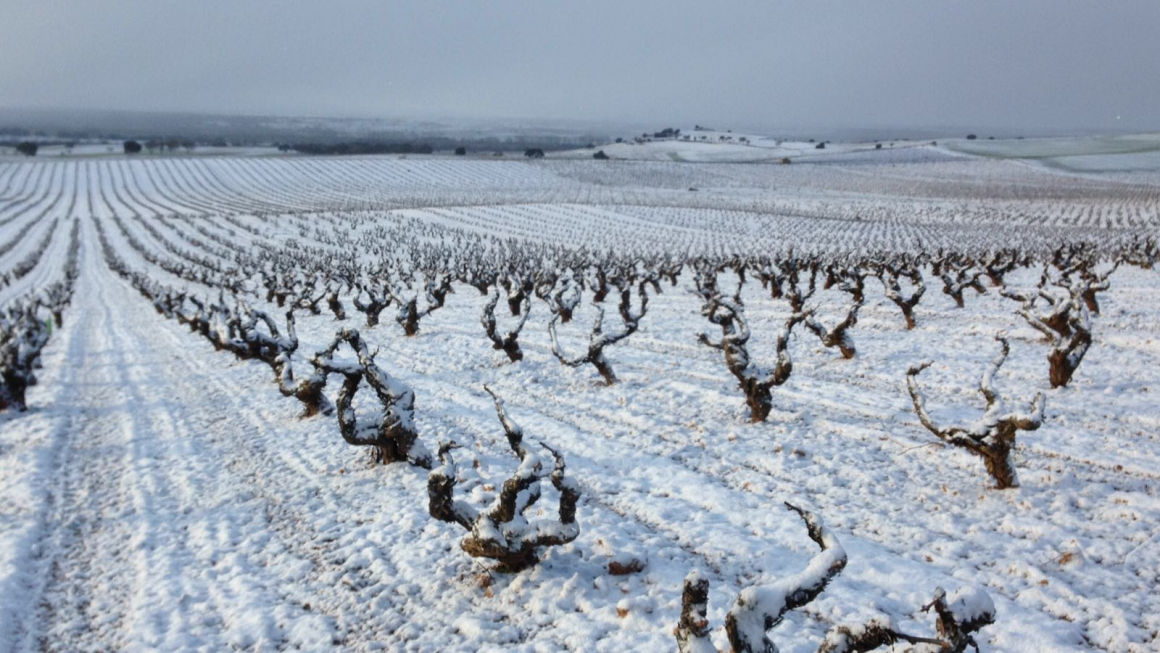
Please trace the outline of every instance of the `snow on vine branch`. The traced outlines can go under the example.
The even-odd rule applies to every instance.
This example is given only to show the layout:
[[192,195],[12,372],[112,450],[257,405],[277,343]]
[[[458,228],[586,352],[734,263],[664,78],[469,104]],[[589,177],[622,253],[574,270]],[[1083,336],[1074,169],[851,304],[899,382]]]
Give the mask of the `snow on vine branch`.
[[562,350],[557,337],[556,325],[561,319],[561,313],[555,312],[548,326],[553,353],[562,364],[569,367],[576,367],[592,363],[607,385],[614,385],[618,380],[609,361],[604,354],[604,349],[630,336],[638,330],[640,321],[647,311],[648,296],[644,281],[638,286],[639,310],[633,312],[631,298],[631,287],[626,287],[621,293],[619,312],[623,322],[623,328],[610,332],[605,332],[604,327],[605,312],[603,307],[593,304],[597,311],[592,330],[590,334],[586,353],[575,357],[568,357]]
[[[1022,302],[1022,307],[1016,311],[1030,326],[1040,332],[1051,346],[1048,356],[1049,368],[1049,380],[1053,388],[1066,387],[1092,344],[1092,337],[1089,310],[1083,301],[1084,283],[1072,284],[1061,292],[1044,286],[1046,275],[1037,293],[1019,292],[1004,292],[1002,296]],[[1034,307],[1040,298],[1050,306],[1048,312],[1037,312]]]
[[[914,315],[914,309],[918,304],[925,292],[926,288],[921,272],[915,266],[907,264],[887,264],[882,267],[879,277],[883,285],[886,297],[896,305],[903,314],[908,330],[913,330],[917,324]],[[906,297],[899,279],[904,278],[909,280],[912,286],[911,294]]]
[[996,613],[992,600],[982,589],[972,586],[966,586],[956,591],[948,601],[945,591],[941,588],[936,588],[934,600],[922,608],[923,613],[934,607],[937,616],[936,627],[937,638],[920,637],[899,631],[890,616],[879,614],[857,625],[837,625],[828,630],[818,653],[862,653],[903,642],[916,645],[913,651],[929,651],[933,653],[962,653],[969,645],[978,650],[978,645],[973,636],[975,632],[994,622]]
[[988,404],[984,415],[973,424],[943,428],[936,425],[926,409],[925,401],[917,382],[917,375],[931,365],[932,360],[913,366],[907,371],[907,386],[920,422],[932,433],[948,444],[969,450],[982,458],[998,489],[1018,488],[1018,480],[1012,456],[1018,431],[1035,431],[1042,425],[1045,399],[1042,392],[1037,393],[1027,412],[1007,411],[1005,404],[994,389],[994,378],[1009,354],[1009,343],[1005,337],[995,336],[1001,344],[1001,351],[982,375],[979,390]]
[[[746,588],[739,595],[725,619],[726,637],[734,653],[776,653],[777,649],[767,632],[780,623],[786,613],[804,606],[816,599],[847,564],[847,554],[836,537],[825,526],[820,517],[786,502],[786,508],[798,514],[805,523],[810,539],[822,549],[813,557],[803,571],[770,584]],[[701,653],[715,650],[710,642],[706,612],[708,593],[708,582],[695,570],[685,580],[680,622],[675,632],[680,653]]]
[[493,349],[504,351],[510,361],[515,362],[522,360],[523,354],[518,342],[519,335],[527,320],[531,306],[530,298],[525,294],[522,300],[519,319],[512,329],[501,335],[497,326],[495,311],[499,298],[499,291],[498,286],[490,297],[481,314],[480,319],[486,335],[492,343]]
[[[451,452],[460,446],[453,442],[440,444],[438,455],[441,464],[430,472],[428,479],[429,512],[435,519],[459,525],[469,532],[460,543],[461,548],[471,556],[497,560],[499,571],[515,573],[534,565],[539,561],[539,548],[562,545],[573,541],[580,534],[575,511],[582,492],[575,480],[566,476],[564,457],[543,443],[539,445],[553,456],[554,463],[550,470],[542,456],[525,442],[523,431],[507,414],[503,400],[486,385],[485,389],[493,398],[498,418],[503,426],[510,449],[521,461],[513,475],[504,482],[499,493],[489,508],[480,512],[466,502],[453,499],[458,473]],[[558,518],[529,521],[523,514],[541,498],[541,480],[547,477],[559,494]]]
[[[431,455],[419,439],[414,420],[414,392],[409,386],[390,376],[376,364],[364,341],[356,329],[345,328],[338,332],[327,348],[317,353],[312,362],[318,370],[343,376],[343,384],[336,400],[340,432],[345,441],[352,445],[372,447],[372,461],[383,463],[406,462],[429,470],[433,463]],[[372,389],[381,405],[381,410],[371,412],[361,419],[351,404],[364,379]],[[337,360],[334,355],[344,342],[358,356],[356,361]]]
[[850,359],[856,355],[856,348],[853,338],[848,331],[857,324],[857,315],[862,305],[862,301],[856,301],[849,309],[845,318],[831,329],[827,329],[818,321],[814,312],[810,312],[804,321],[805,327],[815,334],[820,340],[822,345],[827,348],[838,347],[843,358]]
[[743,308],[735,301],[717,295],[710,298],[701,311],[709,321],[722,329],[722,338],[715,343],[705,332],[699,335],[699,341],[710,347],[723,351],[727,368],[734,375],[746,397],[752,422],[765,421],[772,409],[772,388],[784,384],[790,377],[793,367],[788,348],[789,337],[796,325],[811,317],[811,312],[796,312],[788,318],[777,340],[777,362],[773,369],[765,370],[752,362],[747,348],[750,332]]

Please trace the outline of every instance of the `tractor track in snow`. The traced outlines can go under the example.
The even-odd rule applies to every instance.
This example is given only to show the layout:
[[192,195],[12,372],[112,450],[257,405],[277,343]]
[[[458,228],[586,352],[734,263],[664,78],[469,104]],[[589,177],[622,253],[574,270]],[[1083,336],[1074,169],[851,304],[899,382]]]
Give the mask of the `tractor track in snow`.
[[[333,469],[346,460],[352,484],[313,492],[328,466],[284,444],[269,428],[269,417],[253,407],[253,389],[218,374],[225,355],[200,348],[193,336],[154,313],[144,300],[100,264],[100,282],[80,286],[78,296],[96,290],[80,311],[99,306],[76,344],[70,370],[84,372],[76,384],[82,391],[69,399],[77,405],[80,428],[58,454],[63,464],[59,496],[50,518],[46,546],[49,570],[34,625],[24,636],[36,648],[52,650],[59,641],[81,650],[223,644],[209,639],[201,625],[169,621],[185,617],[184,611],[155,612],[157,606],[197,604],[197,617],[210,626],[225,619],[197,557],[179,546],[185,524],[171,516],[198,510],[198,490],[224,480],[252,493],[266,526],[283,548],[311,564],[292,603],[336,620],[342,645],[360,648],[395,639],[370,614],[361,590],[389,596],[391,575],[407,564],[405,547],[378,547],[375,573],[342,573],[338,588],[323,592],[336,572],[344,572],[346,537],[341,528],[315,529],[367,498],[366,493],[411,474],[408,500],[425,509],[425,477],[403,467],[363,469],[362,451],[338,445]],[[217,409],[208,413],[169,399],[195,396]],[[563,644],[531,623],[520,625],[526,636]],[[344,516],[356,525],[375,523],[380,514]],[[339,438],[329,421],[314,419],[326,437]],[[223,419],[232,423],[231,431],[206,438]],[[405,604],[404,617],[416,617],[422,605]],[[519,606],[512,606],[506,617],[519,622]],[[294,500],[305,492],[314,499],[302,505]],[[293,403],[279,396],[279,412]],[[149,591],[160,582],[162,595]],[[463,555],[452,546],[449,556]]]

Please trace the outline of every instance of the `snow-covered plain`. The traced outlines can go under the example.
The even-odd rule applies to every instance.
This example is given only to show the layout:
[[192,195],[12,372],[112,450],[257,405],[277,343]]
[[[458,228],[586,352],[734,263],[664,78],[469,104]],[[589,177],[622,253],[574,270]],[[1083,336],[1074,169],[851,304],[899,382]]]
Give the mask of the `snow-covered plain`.
[[931,142],[927,141],[916,142],[905,140],[878,142],[826,142],[822,144],[814,140],[778,139],[759,135],[704,129],[692,131],[686,130],[676,136],[659,138],[644,135],[592,148],[551,153],[551,158],[591,158],[598,148],[611,158],[629,160],[742,163],[780,162],[785,157],[796,162],[830,160],[836,155],[850,161],[858,159],[855,155],[875,154],[880,155],[894,151],[916,150],[910,156],[920,156]]
[[[498,160],[439,158],[155,157],[0,161],[0,270],[9,270],[49,239],[32,272],[0,290],[5,305],[59,278],[71,221],[81,223],[81,272],[72,304],[46,349],[28,413],[0,415],[0,650],[673,650],[684,576],[696,569],[711,582],[708,615],[716,645],[726,646],[720,626],[741,590],[800,572],[817,550],[786,500],[822,516],[849,556],[849,564],[816,601],[787,615],[770,635],[783,651],[815,651],[829,627],[886,613],[902,631],[933,637],[933,616],[920,611],[937,589],[984,588],[995,604],[998,620],[978,634],[987,651],[1154,650],[1160,643],[1160,460],[1157,374],[1160,366],[1160,277],[1129,265],[1115,271],[1094,323],[1094,343],[1070,387],[1048,390],[1044,344],[994,288],[958,309],[931,278],[912,332],[872,277],[854,335],[859,354],[845,361],[800,330],[791,339],[794,375],[774,392],[774,411],[767,423],[749,423],[743,398],[717,352],[696,342],[707,328],[688,271],[652,299],[638,333],[607,351],[621,383],[604,387],[590,367],[565,368],[552,356],[544,302],[533,301],[518,364],[491,348],[478,321],[486,298],[462,283],[409,339],[385,312],[382,324],[367,329],[345,293],[348,319],[298,312],[299,355],[321,349],[342,325],[361,329],[383,369],[415,389],[417,428],[429,449],[442,439],[459,441],[460,491],[480,507],[516,468],[484,384],[499,392],[524,431],[561,451],[582,491],[575,542],[546,550],[540,565],[515,575],[492,573],[457,547],[463,531],[427,516],[427,472],[405,464],[371,465],[364,451],[344,444],[333,416],[299,419],[300,404],[280,394],[265,364],[237,360],[162,315],[105,264],[96,234],[98,223],[130,267],[172,287],[215,298],[221,289],[187,281],[144,259],[129,236],[162,259],[225,269],[233,252],[288,251],[373,263],[399,244],[400,227],[428,242],[466,243],[491,237],[646,254],[741,254],[1041,246],[1077,238],[1115,243],[1160,225],[1160,179],[1076,173],[916,147],[908,153],[840,148],[813,164],[681,163],[676,161]],[[929,407],[940,421],[969,421],[982,414],[977,379],[996,351],[995,334],[1008,333],[1013,350],[996,383],[1013,404],[1047,393],[1047,418],[1039,431],[1020,434],[1016,456],[1021,488],[994,491],[977,457],[941,444],[919,425],[904,386],[907,367],[926,358],[937,361],[922,377]],[[742,289],[759,359],[772,361],[775,334],[790,310],[752,280]],[[594,315],[587,293],[573,324],[559,328],[563,345],[577,351]],[[841,295],[821,290],[813,301],[828,324],[840,316]],[[1010,287],[1033,287],[1040,271],[1031,267],[1008,276]],[[612,576],[609,563],[644,562],[640,572]],[[244,293],[246,301],[280,315],[263,293]]]

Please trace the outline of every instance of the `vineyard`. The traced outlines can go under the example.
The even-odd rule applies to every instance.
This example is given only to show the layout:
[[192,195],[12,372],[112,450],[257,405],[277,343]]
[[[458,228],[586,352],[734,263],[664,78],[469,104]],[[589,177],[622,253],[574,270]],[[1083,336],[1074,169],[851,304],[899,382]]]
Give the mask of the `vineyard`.
[[797,164],[458,157],[100,156],[0,162],[0,650],[226,649],[764,651],[1152,650],[1160,644],[1160,408],[1159,181],[1140,174],[1080,174],[924,146],[874,155],[838,152]]

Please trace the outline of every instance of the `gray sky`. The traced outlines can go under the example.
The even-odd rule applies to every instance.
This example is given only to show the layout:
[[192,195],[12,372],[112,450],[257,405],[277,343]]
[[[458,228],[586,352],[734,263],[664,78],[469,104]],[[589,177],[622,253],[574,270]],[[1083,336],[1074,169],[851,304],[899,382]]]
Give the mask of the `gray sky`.
[[1160,1],[1009,0],[665,2],[634,0],[563,2],[543,0],[386,2],[233,0],[78,2],[0,1],[0,104],[15,107],[100,108],[349,117],[561,118],[730,127],[986,126],[1037,129],[1160,129]]

